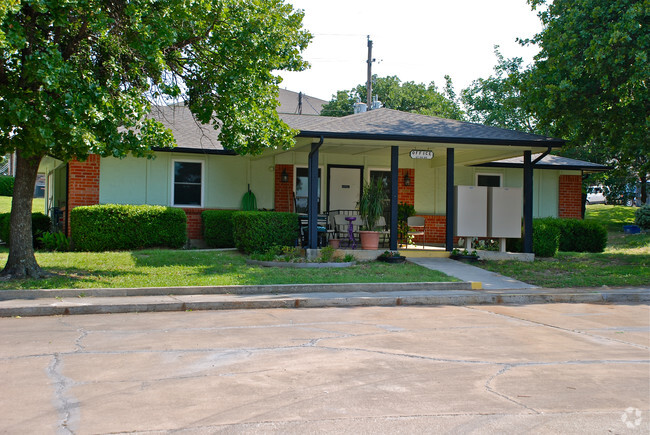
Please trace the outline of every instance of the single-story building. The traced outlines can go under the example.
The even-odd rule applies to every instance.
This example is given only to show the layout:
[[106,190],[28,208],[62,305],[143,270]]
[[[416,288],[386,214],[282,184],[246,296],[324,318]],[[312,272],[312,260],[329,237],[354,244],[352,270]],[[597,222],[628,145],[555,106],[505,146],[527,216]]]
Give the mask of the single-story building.
[[396,249],[397,203],[410,203],[426,222],[425,236],[417,242],[443,245],[450,250],[458,233],[453,230],[457,206],[455,186],[486,186],[522,189],[520,210],[511,210],[524,218],[525,240],[530,239],[526,249],[532,249],[532,217],[581,218],[583,173],[606,170],[604,166],[553,156],[547,153],[565,144],[563,140],[453,120],[402,112],[383,108],[338,118],[317,116],[324,101],[281,89],[279,113],[283,121],[299,132],[292,150],[268,150],[258,156],[240,156],[222,147],[213,127],[199,125],[184,105],[158,107],[153,115],[171,128],[178,144],[175,149],[157,149],[155,159],[129,157],[122,159],[92,155],[85,161],[64,163],[52,158],[44,159],[40,170],[46,174],[46,209],[51,214],[60,211],[61,221],[67,232],[69,211],[76,206],[96,204],[151,204],[183,208],[188,216],[188,237],[194,241],[202,239],[200,213],[208,209],[239,209],[243,195],[250,189],[256,195],[258,208],[310,214],[310,234],[316,234],[316,215],[331,211],[355,209],[364,181],[384,177],[391,193],[388,226],[391,231],[390,248]]

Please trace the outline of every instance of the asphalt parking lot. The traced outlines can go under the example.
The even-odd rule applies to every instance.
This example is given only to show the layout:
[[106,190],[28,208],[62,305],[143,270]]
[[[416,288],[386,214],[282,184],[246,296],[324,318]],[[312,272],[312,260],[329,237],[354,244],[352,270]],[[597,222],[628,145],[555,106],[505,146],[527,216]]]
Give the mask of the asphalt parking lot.
[[578,304],[539,304],[516,306],[464,306],[284,309],[115,314],[20,318],[0,318],[0,411],[0,433],[117,433],[121,432],[242,433],[495,433],[650,433],[650,309],[648,305]]

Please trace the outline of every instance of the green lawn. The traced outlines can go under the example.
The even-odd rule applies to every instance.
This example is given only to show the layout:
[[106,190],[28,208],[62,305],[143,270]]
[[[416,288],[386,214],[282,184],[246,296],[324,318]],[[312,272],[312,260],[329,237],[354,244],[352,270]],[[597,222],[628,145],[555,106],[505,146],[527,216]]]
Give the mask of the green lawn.
[[587,253],[559,253],[554,259],[539,258],[532,263],[498,261],[480,262],[480,267],[533,284],[545,287],[584,287],[615,286],[650,286],[650,234],[624,235],[622,225],[634,224],[634,207],[603,205],[587,206],[586,219],[597,221],[606,226],[609,232],[608,245],[604,253],[597,254]]
[[[11,211],[11,205],[12,197],[4,196],[0,196],[0,213],[7,213]],[[39,212],[44,213],[44,209],[45,205],[44,198],[34,198],[33,201],[32,212]]]
[[[144,251],[93,253],[79,252],[57,253],[36,253],[38,263],[54,276],[42,280],[0,281],[0,289],[63,288],[94,288],[225,285],[253,285],[311,283],[423,282],[443,282],[456,281],[452,277],[412,264],[391,265],[377,262],[362,263],[349,268],[335,269],[293,269],[256,267],[245,265],[245,257],[234,251],[200,251],[142,250]],[[6,263],[7,248],[0,250],[0,263]]]

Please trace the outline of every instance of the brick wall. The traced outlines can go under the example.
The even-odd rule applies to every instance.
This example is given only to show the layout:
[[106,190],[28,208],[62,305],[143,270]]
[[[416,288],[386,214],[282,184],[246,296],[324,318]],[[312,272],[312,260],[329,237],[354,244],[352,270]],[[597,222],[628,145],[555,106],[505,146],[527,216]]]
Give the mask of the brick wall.
[[[446,215],[417,215],[425,218],[425,228],[424,243],[444,244],[446,241]],[[423,243],[422,236],[415,236],[413,241],[417,244]],[[454,243],[458,242],[459,237],[454,237]]]
[[574,218],[581,219],[582,215],[581,211],[582,207],[582,177],[579,175],[561,175],[559,179],[559,193],[558,216],[560,218]]
[[[414,169],[410,169],[400,168],[398,171],[398,203],[405,203],[410,205],[414,205],[414,192],[415,184]],[[408,186],[404,185],[404,176],[408,173],[410,180],[410,185]]]
[[[293,212],[294,207],[293,196],[293,175],[294,169],[293,165],[285,165],[277,164],[275,167],[275,186],[274,207],[276,211],[283,212]],[[282,182],[281,178],[283,170],[287,172],[288,178],[288,182]]]
[[190,239],[203,239],[202,230],[202,226],[201,213],[206,209],[200,208],[182,208],[186,214],[187,218],[187,237]]
[[[69,221],[69,212],[76,206],[94,205],[99,203],[99,189],[100,157],[97,155],[90,155],[86,161],[82,162],[75,160],[70,161],[68,165],[68,200],[66,208],[66,213],[68,213],[68,223]],[[70,228],[68,225],[68,235],[70,235]]]

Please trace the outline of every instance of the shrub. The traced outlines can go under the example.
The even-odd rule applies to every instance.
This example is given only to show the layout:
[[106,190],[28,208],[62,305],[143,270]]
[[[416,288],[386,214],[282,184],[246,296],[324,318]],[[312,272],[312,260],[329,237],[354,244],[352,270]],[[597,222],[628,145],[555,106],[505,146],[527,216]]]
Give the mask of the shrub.
[[533,220],[533,251],[536,257],[554,257],[558,250],[559,244],[560,232],[557,227],[542,220]]
[[557,227],[560,232],[560,241],[559,250],[563,252],[603,252],[607,243],[607,229],[602,225],[593,221],[574,219],[564,219],[546,218],[540,220],[550,225]]
[[650,229],[650,205],[646,204],[635,211],[635,224],[644,229]]
[[286,246],[294,246],[298,237],[299,224],[297,215],[293,213],[272,212],[241,211],[233,213],[234,235],[235,246],[241,251],[247,254],[258,252],[267,252],[273,245]]
[[86,251],[129,250],[150,247],[159,247],[180,248],[186,243],[186,213],[181,209],[160,206],[140,205],[94,205],[73,208],[70,214],[71,242],[75,250]]
[[203,226],[204,240],[209,247],[216,248],[231,248],[235,247],[234,236],[233,215],[237,210],[207,210],[201,213]]
[[0,176],[0,196],[13,196],[14,184],[14,180],[15,180],[13,176]]
[[[42,213],[38,212],[36,213],[32,213],[32,231],[34,247],[39,247],[40,245],[38,238],[45,233],[49,231],[51,224],[50,218]],[[0,239],[9,245],[10,241],[10,213],[2,213],[0,216]]]
[[43,249],[50,251],[56,251],[63,252],[69,250],[69,243],[68,239],[63,232],[58,231],[53,233],[49,232],[43,233],[43,235],[37,239],[40,243]]

